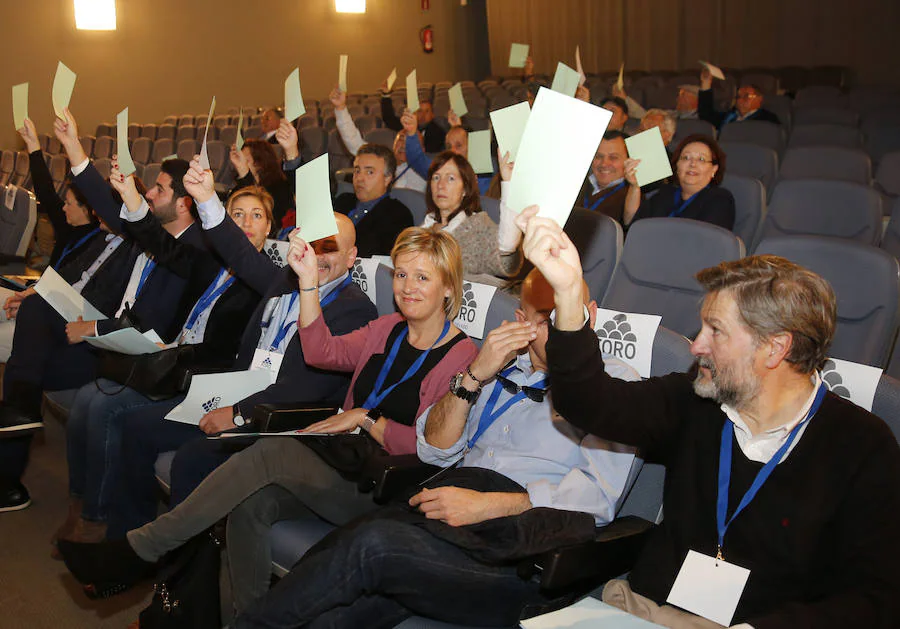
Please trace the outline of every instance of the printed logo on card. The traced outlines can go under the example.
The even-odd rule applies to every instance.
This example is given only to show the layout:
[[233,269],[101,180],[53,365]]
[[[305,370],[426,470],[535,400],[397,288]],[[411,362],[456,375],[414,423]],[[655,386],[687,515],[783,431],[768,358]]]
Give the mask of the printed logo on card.
[[829,390],[838,395],[847,399],[851,399],[852,395],[847,385],[843,382],[843,378],[837,370],[837,366],[833,359],[828,359],[823,366],[821,374],[822,378]]
[[636,357],[638,337],[632,330],[626,314],[620,313],[604,323],[596,331],[602,352],[623,360],[632,360]]
[[469,336],[474,338],[483,339],[487,313],[497,288],[493,286],[472,282],[464,282],[463,287],[463,293],[462,304],[458,315],[454,322],[456,326]]
[[222,399],[221,396],[216,396],[203,403],[202,406],[203,410],[207,413],[218,408]]
[[377,305],[376,298],[377,294],[376,275],[379,265],[379,261],[373,258],[357,258],[351,271],[351,278],[360,288],[366,295],[372,303]]
[[477,316],[478,303],[471,283],[467,282],[463,284],[463,298],[458,317],[461,320],[472,324]]
[[360,259],[356,259],[351,275],[352,281],[358,285],[364,293],[368,291],[369,278],[362,266]]
[[271,369],[272,365],[272,362],[271,357],[267,357],[261,364],[260,367],[266,369]]
[[820,373],[824,383],[834,393],[871,412],[877,387],[882,375],[882,369],[836,358],[828,358],[825,363]]
[[264,251],[273,263],[283,268],[287,264],[286,259],[287,251],[290,243],[267,239]]
[[643,379],[650,377],[653,344],[661,319],[659,315],[628,313],[598,308],[594,329],[600,345],[601,352],[606,356],[618,359],[633,367]]

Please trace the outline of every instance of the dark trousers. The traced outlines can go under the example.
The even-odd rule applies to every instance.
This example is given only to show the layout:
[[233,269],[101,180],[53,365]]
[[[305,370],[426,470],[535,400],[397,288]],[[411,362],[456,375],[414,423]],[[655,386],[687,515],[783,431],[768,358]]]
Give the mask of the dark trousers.
[[263,598],[235,620],[234,628],[281,627],[347,627],[387,628],[414,614],[446,622],[484,626],[515,627],[524,605],[541,601],[537,583],[523,581],[517,576],[515,567],[489,566],[476,561],[461,550],[414,525],[390,520],[375,520],[341,530],[305,557]]
[[210,440],[198,429],[198,435],[193,439],[187,440],[179,447],[172,464],[171,475],[171,488],[170,503],[173,508],[185,500],[208,475],[221,465],[234,453],[234,449],[227,449],[218,441]]
[[37,294],[24,299],[19,309],[10,358],[6,365],[4,376],[4,391],[11,391],[15,382],[24,382],[40,386],[46,390],[56,390],[78,388],[95,378],[97,358],[91,346],[83,342],[69,346],[65,331],[66,321]]
[[184,396],[180,396],[146,407],[139,407],[124,413],[121,419],[122,427],[120,466],[121,478],[108,511],[109,524],[108,535],[111,539],[123,537],[127,531],[141,526],[153,520],[157,513],[158,485],[155,474],[155,462],[160,453],[176,450],[185,443],[206,436],[197,426],[166,420],[164,416],[183,400]]
[[20,481],[27,465],[33,435],[0,440],[0,490],[16,487]]

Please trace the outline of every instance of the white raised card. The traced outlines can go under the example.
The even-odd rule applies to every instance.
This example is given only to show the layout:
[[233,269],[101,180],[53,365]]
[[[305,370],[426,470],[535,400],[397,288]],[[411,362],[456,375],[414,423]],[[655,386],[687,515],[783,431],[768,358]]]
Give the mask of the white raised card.
[[338,230],[334,213],[330,189],[328,153],[326,153],[302,166],[295,173],[296,226],[301,230],[301,235],[308,243],[337,234]]
[[387,92],[391,90],[396,80],[397,76],[397,71],[394,67],[391,72],[386,81]]
[[207,141],[209,129],[212,123],[216,105],[216,97],[214,96],[212,100],[202,141],[199,156],[199,164],[202,170],[210,170]]
[[290,122],[292,122],[306,113],[305,106],[302,99],[302,95],[299,78],[299,68],[295,68],[288,76],[285,82],[285,118]]
[[634,313],[626,313],[598,307],[594,328],[603,354],[621,360],[635,369],[642,378],[650,378],[653,344],[662,316]]
[[236,131],[235,142],[235,147],[238,151],[242,150],[244,143],[244,139],[242,135],[243,115],[243,109],[242,107],[239,114],[239,118]]
[[47,267],[40,279],[34,286],[36,292],[68,322],[75,322],[80,317],[87,321],[105,320],[107,317],[84,298],[51,267]]
[[620,90],[624,90],[624,61],[620,66],[620,67],[616,83],[616,85]]
[[591,597],[587,597],[567,607],[545,614],[527,619],[520,623],[523,629],[650,629],[662,626],[645,620]]
[[699,63],[707,69],[708,69],[713,78],[720,80],[724,80],[725,78],[723,71],[719,67],[712,64],[706,61],[700,60]]
[[526,101],[490,112],[491,121],[501,155],[509,152],[511,161],[515,162],[524,131],[531,112],[530,104]]
[[24,127],[24,122],[28,115],[28,83],[24,83],[12,86],[12,94],[14,121],[15,127],[17,130]]
[[496,291],[497,287],[479,283],[466,281],[463,285],[463,298],[459,313],[453,324],[472,338],[483,339],[487,313]]
[[561,62],[559,62],[557,68],[553,81],[551,85],[551,90],[555,91],[570,97],[574,97],[578,87],[580,78],[577,72]]
[[539,216],[551,218],[564,227],[612,114],[607,110],[541,87],[536,98],[520,144],[512,177],[508,205],[514,212],[519,212],[535,203],[540,207]]
[[287,264],[287,256],[290,244],[289,242],[270,239],[266,239],[263,250],[273,263],[280,267],[285,267]]
[[750,574],[749,570],[703,554],[690,550],[675,580],[666,602],[725,626],[729,627]]
[[576,46],[576,51],[575,55],[576,59],[576,71],[579,75],[579,87],[583,85],[586,81],[586,75],[583,69],[580,52],[580,46]]
[[248,370],[243,371],[196,375],[192,377],[189,391],[182,402],[166,415],[165,419],[182,423],[197,425],[206,413],[221,408],[231,406],[241,400],[268,387],[272,382],[270,372],[265,370]]
[[407,95],[407,107],[410,112],[414,113],[418,110],[420,105],[419,103],[417,81],[417,74],[415,69],[408,74],[406,79]]
[[52,101],[56,116],[63,120],[67,120],[64,110],[69,106],[77,75],[61,61],[59,60],[52,88]]
[[462,92],[462,88],[460,83],[457,83],[448,90],[448,94],[451,108],[456,115],[461,118],[469,112]]
[[153,329],[142,335],[136,328],[124,328],[107,334],[94,337],[88,336],[82,337],[85,342],[97,348],[113,351],[128,355],[154,354],[163,350],[157,343],[158,336]]
[[662,138],[659,127],[654,127],[625,139],[629,158],[641,160],[635,172],[638,186],[642,187],[673,175],[669,156]]
[[348,67],[348,55],[340,55],[339,64],[339,80],[338,85],[340,90],[346,94],[348,89],[347,71]]
[[378,260],[371,258],[357,258],[351,273],[351,278],[363,291],[373,304],[376,304],[377,291],[376,282],[376,274],[379,264]]
[[480,174],[493,173],[493,165],[491,157],[491,130],[485,130],[483,131],[473,131],[468,134],[468,147],[467,158],[475,173]]
[[117,159],[119,169],[122,175],[127,176],[137,172],[130,153],[128,141],[128,108],[126,107],[117,116]]
[[849,400],[867,411],[871,412],[877,387],[883,371],[882,369],[849,361],[829,357],[821,371],[821,375],[826,385],[834,393]]
[[530,47],[528,44],[512,43],[510,49],[509,61],[508,66],[512,68],[524,68],[529,52]]
[[284,357],[283,353],[275,351],[269,351],[257,348],[254,352],[250,367],[251,370],[264,370],[269,372],[272,384],[276,381]]

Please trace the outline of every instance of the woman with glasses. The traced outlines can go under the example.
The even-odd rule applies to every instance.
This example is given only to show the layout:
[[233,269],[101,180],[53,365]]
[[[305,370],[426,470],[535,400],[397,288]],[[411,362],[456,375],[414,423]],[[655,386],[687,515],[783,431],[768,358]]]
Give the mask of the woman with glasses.
[[637,220],[655,217],[674,217],[687,218],[711,223],[729,230],[733,230],[735,219],[735,203],[731,192],[720,186],[725,174],[726,155],[717,142],[708,136],[696,134],[687,137],[677,146],[672,159],[675,181],[661,186],[658,193],[648,199],[644,197],[636,179],[636,170],[641,160],[629,159],[625,161],[625,176],[629,186],[624,208],[623,223],[627,227]]

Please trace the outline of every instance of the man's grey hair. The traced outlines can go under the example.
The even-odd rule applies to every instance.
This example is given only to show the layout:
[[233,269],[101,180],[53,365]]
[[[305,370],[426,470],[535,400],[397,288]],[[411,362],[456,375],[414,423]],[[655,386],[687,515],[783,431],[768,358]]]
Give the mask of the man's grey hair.
[[675,135],[677,127],[677,120],[671,112],[657,108],[651,108],[645,112],[645,118],[652,115],[658,115],[662,117],[663,121],[661,127],[672,136]]

